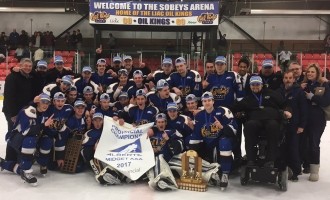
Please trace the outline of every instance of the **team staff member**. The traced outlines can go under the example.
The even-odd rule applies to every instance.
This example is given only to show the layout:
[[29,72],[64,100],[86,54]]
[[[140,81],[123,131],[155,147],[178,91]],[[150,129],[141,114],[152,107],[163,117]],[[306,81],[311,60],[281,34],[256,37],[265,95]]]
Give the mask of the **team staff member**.
[[293,173],[289,179],[294,182],[298,181],[298,176],[301,172],[301,162],[299,148],[300,140],[303,140],[302,135],[307,122],[308,113],[308,109],[307,100],[303,91],[299,84],[295,83],[295,79],[292,71],[287,71],[284,73],[283,84],[278,90],[285,99],[286,105],[291,111],[292,117],[287,125],[286,139],[287,145],[287,162]]
[[262,64],[262,68],[259,74],[263,81],[263,86],[264,88],[268,88],[273,90],[277,90],[279,88],[282,83],[282,77],[280,73],[275,73],[274,70],[273,61],[271,60],[266,60],[268,59],[264,60]]
[[[280,110],[284,110],[285,105],[285,101],[283,97],[278,93],[272,90],[263,87],[263,83],[260,76],[252,76],[250,79],[250,85],[252,93],[243,98],[243,100],[235,103],[232,108],[233,112],[240,112],[242,111],[246,113],[247,119],[244,125],[245,146],[248,163],[248,165],[254,165],[256,160],[257,153],[255,147],[258,141],[258,133],[262,130],[264,130],[266,134],[267,142],[266,163],[263,165],[270,168],[274,167],[274,162],[276,158],[277,146],[279,140],[280,132],[280,121],[282,118]],[[291,113],[287,111],[283,111],[283,113],[287,118],[291,118]]]
[[34,78],[31,73],[33,64],[31,60],[27,58],[22,58],[19,64],[20,70],[19,68],[19,73],[12,73],[7,76],[5,81],[6,83],[4,89],[4,98],[3,107],[2,111],[4,112],[8,125],[8,131],[11,131],[16,120],[16,117],[19,111],[31,101],[36,96],[34,88]]
[[318,181],[319,177],[320,157],[320,146],[321,137],[325,129],[326,123],[325,114],[322,108],[330,105],[330,89],[328,84],[321,79],[321,72],[319,67],[313,64],[307,68],[305,77],[303,82],[301,86],[304,90],[306,94],[306,98],[308,99],[308,107],[309,109],[308,122],[305,129],[305,133],[308,135],[309,141],[309,152],[310,172],[309,181]]

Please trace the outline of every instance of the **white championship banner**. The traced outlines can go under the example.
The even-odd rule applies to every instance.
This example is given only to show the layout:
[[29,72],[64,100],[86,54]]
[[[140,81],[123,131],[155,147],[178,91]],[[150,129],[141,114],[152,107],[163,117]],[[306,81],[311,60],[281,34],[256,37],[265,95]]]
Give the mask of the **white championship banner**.
[[132,180],[136,180],[139,178],[151,168],[155,165],[154,154],[149,138],[147,138],[147,130],[154,125],[152,123],[146,124],[134,127],[130,124],[125,123],[122,127],[118,123],[111,118],[106,116],[104,118],[104,125],[102,134],[95,153],[94,157],[104,162],[123,174]]

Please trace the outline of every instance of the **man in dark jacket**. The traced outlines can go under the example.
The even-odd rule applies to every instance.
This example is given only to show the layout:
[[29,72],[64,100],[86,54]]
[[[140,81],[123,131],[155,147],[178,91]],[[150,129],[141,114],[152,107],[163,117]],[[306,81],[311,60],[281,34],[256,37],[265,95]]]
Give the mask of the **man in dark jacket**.
[[280,135],[280,122],[283,113],[286,118],[291,118],[291,113],[287,111],[280,112],[280,110],[283,110],[285,106],[285,101],[283,97],[277,92],[268,89],[263,87],[263,83],[260,76],[252,76],[250,79],[250,87],[252,92],[253,93],[249,94],[240,101],[235,103],[232,108],[233,112],[238,112],[242,111],[246,113],[247,119],[244,125],[244,129],[245,143],[246,153],[248,161],[248,165],[254,165],[256,160],[257,153],[255,147],[258,141],[258,137],[260,133],[260,131],[264,131],[266,134],[267,143],[266,162],[263,166],[270,167],[274,167],[274,162],[276,158],[276,150],[278,142]]
[[64,66],[64,61],[62,57],[63,56],[55,56],[54,62],[55,68],[49,70],[46,75],[46,84],[58,82],[56,83],[60,83],[59,82],[63,76],[68,75],[73,75],[73,72],[65,69]]
[[19,111],[31,101],[36,95],[34,88],[34,79],[31,73],[33,64],[31,60],[27,58],[23,58],[20,63],[20,69],[19,73],[12,73],[7,76],[5,84],[4,92],[4,96],[3,111],[5,115],[6,119],[8,123],[8,132],[13,128],[13,124],[16,120],[16,117]]
[[306,97],[304,92],[299,85],[295,83],[296,79],[295,79],[293,71],[288,71],[284,73],[283,83],[284,83],[278,91],[280,92],[285,99],[287,107],[291,110],[292,117],[287,125],[286,137],[287,147],[287,162],[293,173],[288,179],[295,182],[298,181],[298,176],[301,172],[301,162],[299,148],[299,144],[303,137],[303,132],[307,122],[308,112],[308,105]]
[[264,88],[268,88],[273,90],[277,90],[280,86],[282,83],[282,77],[280,73],[276,73],[274,72],[273,61],[271,60],[266,60],[268,59],[264,60],[262,64],[262,68],[259,74],[263,81],[263,86]]

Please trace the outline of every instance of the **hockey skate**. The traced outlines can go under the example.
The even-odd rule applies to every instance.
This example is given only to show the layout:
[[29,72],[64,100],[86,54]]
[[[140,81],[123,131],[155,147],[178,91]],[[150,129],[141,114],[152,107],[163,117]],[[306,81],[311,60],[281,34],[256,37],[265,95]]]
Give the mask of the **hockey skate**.
[[40,166],[40,174],[45,177],[48,171],[47,168],[47,166]]
[[221,176],[220,185],[220,189],[223,191],[227,188],[228,184],[228,174],[222,174]]
[[22,178],[24,182],[31,184],[33,186],[37,186],[37,178],[32,175],[32,169],[28,169],[30,170],[22,170],[21,173],[21,178]]

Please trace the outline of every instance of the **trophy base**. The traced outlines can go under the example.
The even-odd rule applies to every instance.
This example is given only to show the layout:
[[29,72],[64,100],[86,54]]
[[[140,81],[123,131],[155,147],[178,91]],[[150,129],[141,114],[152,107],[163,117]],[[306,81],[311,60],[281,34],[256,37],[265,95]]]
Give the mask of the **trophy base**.
[[202,182],[202,183],[183,182],[179,179],[176,180],[179,190],[180,189],[193,191],[204,192],[207,190],[207,183]]

